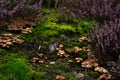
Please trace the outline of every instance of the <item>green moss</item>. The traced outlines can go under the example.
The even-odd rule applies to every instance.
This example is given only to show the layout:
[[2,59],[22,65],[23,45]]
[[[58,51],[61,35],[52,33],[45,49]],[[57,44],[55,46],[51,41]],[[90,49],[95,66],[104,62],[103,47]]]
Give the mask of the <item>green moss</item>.
[[84,59],[88,58],[87,57],[87,52],[83,51],[80,51],[80,56]]
[[66,80],[78,80],[72,73],[68,73],[63,71],[62,70],[61,75],[64,75]]
[[[35,27],[37,27],[33,32],[37,33],[37,35],[40,33],[41,36],[49,36],[47,37],[52,36],[57,36],[55,35],[65,34],[66,31],[70,32],[68,31],[73,32],[75,32],[75,28],[72,27],[72,25],[66,24],[60,24],[53,22],[47,22],[45,23],[46,22],[42,23],[37,26]],[[40,32],[37,31],[39,30]],[[43,27],[43,25],[44,25],[44,26]],[[41,27],[40,28],[40,26],[41,26]],[[38,29],[38,28],[39,28],[40,29]]]
[[[66,36],[65,35],[72,37],[76,35],[80,36],[85,35],[85,36],[88,35],[87,29],[88,30],[92,29],[93,25],[93,21],[81,20],[77,20],[72,23],[73,22],[69,23],[63,23],[65,22],[59,23],[59,20],[61,16],[57,10],[55,9],[45,9],[43,8],[42,10],[44,13],[48,13],[46,14],[43,15],[45,16],[41,17],[41,19],[40,23],[36,25],[31,34],[23,35],[21,36],[25,38],[23,39],[28,42],[33,42],[39,44],[40,44],[40,40],[44,38],[46,38],[50,40],[50,38],[54,38],[52,37],[58,38],[62,36]],[[79,45],[83,44],[81,45],[85,45],[86,44],[82,43]],[[47,12],[51,13],[52,14],[48,14],[49,13]],[[78,46],[78,43],[77,44]]]
[[41,31],[42,36],[45,37],[49,37],[47,36],[51,37],[54,37],[59,35],[59,32],[54,30],[47,30],[45,31]]
[[80,41],[82,42],[78,42],[78,46],[80,47],[84,47],[87,46],[88,43],[84,41]]
[[42,79],[46,80],[43,76],[43,74],[44,73],[40,72],[31,71],[27,73],[24,79],[25,80],[42,80]]
[[43,8],[42,7],[41,12],[46,13],[50,11],[49,9]]
[[91,69],[90,70],[89,69],[87,73],[91,76],[96,77],[96,78],[100,76],[100,73],[95,71]]
[[83,47],[87,46],[87,42],[83,41],[82,42],[78,41],[77,42],[77,38],[76,40],[72,40],[66,43],[65,46],[66,50],[67,48],[71,48],[75,46],[82,47]]
[[61,26],[57,28],[60,28],[61,32],[63,30],[64,31],[68,31],[75,32],[75,28],[71,25],[67,24],[61,24],[63,25],[59,25]]
[[7,51],[3,49],[0,48],[0,55],[8,54],[7,53]]
[[68,35],[73,33],[74,31],[75,33],[75,29],[72,25],[68,24],[62,24],[64,23],[59,24],[58,21],[60,16],[58,12],[56,10],[52,10],[52,12],[50,9],[51,13],[53,14],[49,14],[48,16],[48,14],[42,17],[42,19],[39,24],[36,25],[31,34],[23,35],[21,36],[24,40],[28,42],[28,41],[31,42],[38,43],[39,45],[39,40],[43,38],[48,38],[50,41],[50,38],[55,38],[53,37],[58,38],[62,36],[60,35]]
[[[5,80],[32,80],[33,77],[35,77],[34,80],[38,80],[39,78],[39,80],[43,78],[40,77],[42,77],[42,73],[33,71],[26,63],[25,59],[23,58],[17,58],[17,55],[12,54],[4,56],[3,60],[2,58],[3,62],[6,61],[5,63],[0,64],[0,79]],[[38,77],[38,79],[35,78]]]
[[7,74],[11,77],[12,76],[16,78],[16,79],[23,80],[25,75],[27,74],[25,73],[28,73],[30,69],[27,65],[26,67],[26,65],[22,59],[17,59],[17,60],[12,62],[12,61],[7,63],[4,67],[4,71],[6,68],[6,72],[10,74]]
[[77,28],[76,28],[80,35],[84,36],[88,36],[88,31],[92,29],[94,24],[94,22],[92,21],[82,20],[78,20],[77,23]]
[[0,75],[0,79],[3,80],[9,80],[5,75],[4,77],[1,73]]

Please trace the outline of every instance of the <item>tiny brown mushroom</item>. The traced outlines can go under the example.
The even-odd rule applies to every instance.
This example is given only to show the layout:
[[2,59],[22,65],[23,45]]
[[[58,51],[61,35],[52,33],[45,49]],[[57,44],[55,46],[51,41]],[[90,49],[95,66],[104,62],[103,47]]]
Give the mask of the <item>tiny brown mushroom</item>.
[[89,52],[92,50],[88,49],[85,51]]
[[31,58],[33,59],[31,60],[33,63],[39,60],[37,57],[33,57],[35,58]]
[[84,67],[89,68],[93,68],[94,66],[98,66],[98,64],[97,64],[95,59],[87,58],[89,59],[87,59],[83,61],[81,66]]
[[102,73],[108,73],[108,72],[105,68],[97,66],[97,68],[96,66],[94,70],[99,72]]
[[7,45],[12,45],[12,42],[6,42]]
[[24,31],[21,32],[24,34],[28,34],[28,32]]
[[7,45],[8,44],[3,44],[2,47],[6,47]]
[[85,36],[81,37],[82,40],[86,40],[87,38],[88,37],[83,37]]
[[91,65],[89,61],[83,61],[81,66],[87,68],[92,68],[94,66]]
[[79,57],[74,59],[77,61],[75,62],[79,63],[79,62],[83,61],[83,59]]
[[50,62],[50,64],[56,64],[56,62],[52,61],[54,62]]
[[44,63],[44,60],[39,60],[39,63]]
[[65,77],[61,75],[57,75],[56,78],[56,80],[65,80]]
[[82,47],[82,50],[85,51],[87,50],[87,47]]
[[37,54],[41,57],[43,57],[45,55],[42,53]]
[[82,41],[87,40],[87,37],[81,36],[83,37],[78,38],[78,41]]
[[77,46],[75,46],[74,48],[73,46],[73,51],[74,53],[78,53],[81,49]]
[[73,62],[73,60],[68,60],[69,63]]
[[113,77],[112,76],[111,74],[104,74],[100,75],[100,77],[96,80],[109,80]]
[[62,49],[60,48],[56,48],[57,51]]
[[59,50],[57,56],[58,54],[61,58],[62,57],[66,55],[66,52],[63,50]]
[[94,63],[93,66],[96,67],[100,64],[97,63]]
[[63,48],[64,47],[63,44],[59,44],[59,48]]

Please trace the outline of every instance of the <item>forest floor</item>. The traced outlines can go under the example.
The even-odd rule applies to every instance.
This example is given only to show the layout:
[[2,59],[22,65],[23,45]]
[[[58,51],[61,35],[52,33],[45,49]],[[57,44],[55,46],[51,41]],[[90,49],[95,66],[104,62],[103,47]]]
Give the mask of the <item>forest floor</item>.
[[[0,80],[103,80],[107,80],[111,79],[111,75],[109,74],[108,70],[104,68],[100,65],[95,57],[91,47],[91,42],[87,35],[86,30],[90,28],[91,28],[91,24],[92,25],[90,21],[84,21],[84,20],[80,22],[70,22],[68,23],[64,21],[58,21],[59,15],[53,11],[53,13],[45,15],[42,19],[39,24],[38,24],[33,28],[32,33],[26,34],[19,34],[19,37],[25,41],[21,44],[15,44],[8,48],[5,48],[1,47],[0,50]],[[73,27],[77,24],[75,23],[79,24],[76,26],[90,26],[87,29],[83,28]],[[3,31],[3,32],[9,34],[13,32],[9,32]],[[16,34],[15,32],[12,34]]]

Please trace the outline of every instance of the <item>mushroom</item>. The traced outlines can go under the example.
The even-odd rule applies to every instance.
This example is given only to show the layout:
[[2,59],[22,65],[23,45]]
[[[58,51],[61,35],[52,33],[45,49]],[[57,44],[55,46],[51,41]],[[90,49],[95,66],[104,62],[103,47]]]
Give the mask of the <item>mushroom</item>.
[[87,50],[87,47],[82,47],[82,50],[85,51]]
[[94,70],[99,72],[102,73],[108,73],[108,72],[105,68],[97,66],[97,68],[96,66]]
[[4,47],[8,47],[8,48],[14,44],[15,43],[22,43],[24,41],[20,39],[19,38],[18,40],[19,36],[15,35],[8,33],[10,34],[0,34],[0,46]]
[[44,63],[44,60],[39,60],[38,62],[40,63]]
[[[12,23],[7,26],[7,30],[12,31],[21,31],[21,33],[27,34],[32,32],[33,26],[35,26],[35,23],[29,20],[28,22],[28,20],[24,20],[20,18],[17,18],[13,20],[10,22]],[[28,25],[30,26],[26,28],[25,28],[27,24]]]
[[57,62],[52,61],[54,62],[50,62],[50,64],[55,64]]
[[59,48],[63,48],[65,46],[63,44],[59,44]]
[[73,52],[75,53],[79,53],[77,52],[81,51],[81,47],[80,49],[78,46],[74,46],[76,47],[73,47]]
[[86,49],[86,52],[91,52],[91,49]]
[[68,64],[69,63],[73,62],[73,60],[68,60]]
[[31,61],[34,63],[40,60],[38,59],[40,58],[35,57],[33,57]]
[[6,42],[7,45],[12,45],[12,42]]
[[89,62],[85,61],[83,61],[81,66],[87,68],[92,68],[93,67]]
[[85,36],[78,38],[78,42],[79,40],[80,42],[88,39],[86,38],[88,37],[83,37]]
[[59,56],[62,57],[66,55],[66,52],[63,50],[59,50],[58,53]]
[[56,48],[57,51],[62,49],[58,47],[59,48]]
[[79,62],[83,61],[83,59],[79,57],[74,59],[77,61],[75,62],[79,63]]
[[113,77],[112,76],[111,74],[104,74],[100,75],[100,77],[96,80],[109,80]]
[[38,56],[43,57],[45,55],[42,53],[38,53]]
[[98,63],[96,63],[96,59],[93,59],[89,58],[87,59],[84,61],[83,61],[81,66],[87,68],[92,68],[98,66]]
[[65,80],[65,77],[61,75],[57,75],[56,78],[56,80]]

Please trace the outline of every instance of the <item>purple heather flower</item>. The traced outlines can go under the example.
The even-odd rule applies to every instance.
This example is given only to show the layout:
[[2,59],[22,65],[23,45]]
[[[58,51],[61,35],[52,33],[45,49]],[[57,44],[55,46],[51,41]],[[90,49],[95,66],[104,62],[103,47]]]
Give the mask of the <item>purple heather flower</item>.
[[115,62],[118,58],[118,55],[120,55],[120,51],[119,53],[120,49],[120,25],[117,25],[120,23],[120,19],[116,19],[115,21],[111,21],[107,23],[104,24],[106,25],[102,25],[99,29],[98,26],[100,25],[96,25],[95,29],[90,32],[90,37],[94,45],[95,44],[97,45],[93,46],[96,50],[96,48],[99,50],[95,51],[96,54],[100,53],[101,54],[97,57],[105,55],[107,59],[107,57],[108,55],[108,58],[111,58],[107,60],[115,60]]

